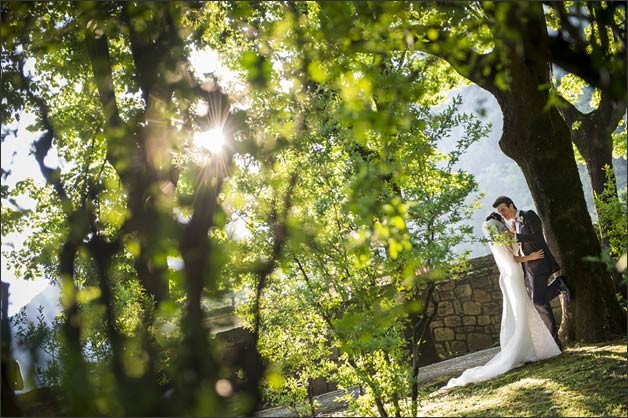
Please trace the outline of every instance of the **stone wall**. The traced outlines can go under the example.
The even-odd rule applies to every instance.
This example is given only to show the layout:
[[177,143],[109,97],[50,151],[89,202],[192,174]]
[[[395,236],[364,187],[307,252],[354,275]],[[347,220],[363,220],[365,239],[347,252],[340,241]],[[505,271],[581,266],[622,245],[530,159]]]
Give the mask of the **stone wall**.
[[[499,272],[492,256],[488,255],[470,260],[470,267],[459,279],[447,281],[438,285],[434,293],[435,299],[438,304],[437,311],[431,325],[438,353],[443,357],[449,357],[493,347],[499,345],[499,335],[501,319],[502,301],[502,295],[499,286]],[[559,299],[555,298],[552,304],[557,323],[559,325],[561,312]]]

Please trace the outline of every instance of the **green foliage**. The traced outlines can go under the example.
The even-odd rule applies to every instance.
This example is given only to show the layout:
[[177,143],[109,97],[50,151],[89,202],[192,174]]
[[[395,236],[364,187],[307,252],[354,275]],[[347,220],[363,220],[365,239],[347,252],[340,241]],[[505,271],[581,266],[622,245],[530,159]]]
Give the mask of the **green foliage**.
[[[252,305],[242,314],[252,322],[261,317],[260,351],[274,363],[266,374],[268,402],[279,401],[284,391],[290,399],[304,400],[310,380],[337,374],[338,385],[368,381],[374,397],[389,399],[400,395],[408,381],[403,335],[407,313],[421,310],[415,301],[401,302],[397,289],[412,290],[418,268],[441,268],[451,263],[451,248],[471,231],[455,225],[462,217],[447,218],[450,210],[460,211],[476,186],[471,177],[452,168],[465,149],[487,131],[470,116],[457,114],[458,98],[440,115],[433,115],[428,107],[443,102],[446,90],[459,84],[461,79],[435,58],[394,50],[405,42],[398,32],[385,39],[391,25],[399,23],[402,4],[373,5],[378,20],[362,19],[352,27],[354,4],[209,3],[202,5],[108,5],[101,13],[86,3],[75,9],[71,3],[61,2],[28,9],[18,5],[6,10],[28,22],[25,28],[2,22],[12,52],[10,88],[30,88],[30,100],[12,98],[2,121],[9,121],[23,110],[51,110],[32,129],[53,129],[55,149],[63,164],[57,182],[67,190],[67,203],[60,200],[58,187],[40,187],[28,181],[2,191],[8,203],[26,194],[37,202],[35,211],[3,204],[3,234],[32,229],[24,247],[5,253],[17,275],[27,278],[45,275],[60,284],[61,247],[73,241],[78,244],[71,282],[63,281],[63,300],[66,310],[57,327],[60,344],[71,344],[62,325],[70,321],[80,332],[79,344],[93,372],[87,382],[93,393],[101,393],[96,409],[103,414],[120,413],[130,406],[114,393],[128,380],[157,377],[160,383],[176,382],[186,355],[178,349],[188,335],[184,305],[190,296],[189,285],[194,279],[170,263],[189,265],[171,219],[192,217],[205,162],[190,142],[191,128],[204,126],[190,111],[199,101],[183,89],[161,108],[142,89],[159,78],[137,55],[143,41],[169,42],[162,27],[167,13],[196,47],[212,46],[247,83],[243,93],[228,85],[232,100],[248,111],[233,144],[238,149],[230,177],[223,187],[208,238],[212,254],[202,293],[211,298],[225,291],[259,287],[260,276],[252,273],[270,259],[278,263],[262,295],[249,295]],[[95,72],[98,56],[87,54],[84,42],[93,34],[106,37],[113,87],[122,127],[111,126],[111,108],[102,105],[102,83]],[[121,247],[109,260],[103,285],[98,257],[89,250],[87,230],[73,237],[87,223],[99,235]],[[139,266],[146,260],[169,282],[169,298],[154,306]],[[165,129],[169,139],[156,148],[143,140],[154,116],[172,120]],[[177,170],[174,200],[145,173],[155,170],[165,177],[170,166]],[[439,154],[435,144],[459,125],[466,130],[450,154]],[[277,216],[286,218],[287,240],[283,258],[275,252]],[[36,69],[28,86],[20,86],[19,63],[33,57]],[[363,53],[353,42],[381,43],[386,54]],[[63,374],[49,384],[68,389],[77,383]],[[148,203],[144,220],[137,221],[138,197]],[[245,239],[232,232],[235,220],[246,226]],[[69,345],[61,361],[79,362]],[[169,63],[166,59],[152,64],[166,75]],[[153,153],[134,155],[133,142]],[[133,229],[140,221],[151,225],[148,230]],[[260,313],[253,308],[258,296],[262,297]],[[190,408],[218,408],[206,402]],[[148,171],[134,170],[145,163]],[[267,304],[276,298],[282,305]],[[297,173],[294,189],[289,184]]]
[[595,196],[595,202],[598,215],[598,222],[606,233],[611,257],[616,260],[628,251],[628,237],[626,233],[628,227],[626,211],[626,188],[617,190],[614,176],[609,171],[611,167],[606,167],[605,169],[609,179],[602,194]]
[[508,232],[505,228],[501,228],[496,225],[491,223],[491,224],[487,225],[486,229],[489,234],[488,241],[494,244],[499,244],[507,246],[516,245],[516,239],[510,236]]
[[[341,387],[364,386],[364,395],[350,405],[357,413],[390,402],[399,414],[398,400],[407,395],[412,381],[407,333],[409,323],[426,312],[420,297],[427,282],[438,281],[460,264],[452,249],[473,233],[464,220],[474,210],[477,185],[472,176],[454,168],[468,147],[488,134],[488,128],[472,115],[459,113],[461,98],[446,93],[467,82],[443,60],[417,51],[415,44],[430,43],[454,52],[462,74],[471,68],[465,50],[492,51],[498,43],[486,11],[502,22],[508,10],[503,4],[457,6],[396,2],[169,2],[94,3],[61,1],[28,3],[2,2],[2,137],[4,142],[22,112],[33,112],[39,119],[28,129],[42,133],[35,146],[47,184],[41,187],[28,180],[2,189],[2,234],[29,233],[24,246],[3,252],[13,272],[24,280],[43,276],[62,287],[64,311],[54,326],[26,325],[22,337],[29,347],[48,346],[59,359],[38,374],[47,384],[66,394],[70,415],[142,415],[176,413],[190,415],[252,414],[260,405],[259,382],[266,402],[297,405],[310,397],[309,386],[314,379],[326,379]],[[212,338],[204,320],[210,302],[235,291],[248,301],[238,308],[268,366],[250,364],[248,357],[225,362],[225,346]],[[189,70],[188,53],[209,48],[218,53],[223,66],[233,71],[231,82],[224,74],[203,74],[199,81]],[[216,125],[223,126],[227,145],[218,155],[202,151],[193,141],[194,134]],[[482,68],[501,90],[509,89],[508,56]],[[35,200],[35,209],[26,211],[16,203],[25,196]],[[60,167],[46,167],[45,154],[56,152]],[[448,151],[441,150],[446,137],[457,144]],[[298,413],[314,415],[313,403]],[[35,65],[32,72],[22,71],[26,61]],[[441,26],[451,30],[452,39],[445,39]]]
[[[29,353],[31,358],[33,369],[30,374],[24,377],[27,385],[33,385],[56,388],[60,387],[61,381],[61,375],[60,348],[58,340],[55,334],[58,330],[60,324],[57,319],[52,325],[47,324],[43,310],[43,306],[39,306],[35,324],[26,319],[26,311],[24,308],[11,318],[11,325],[14,330],[14,336],[17,346],[22,348]],[[42,368],[39,363],[42,359],[42,354],[50,357]],[[27,370],[22,370],[23,373]]]
[[[322,50],[304,74],[290,68],[302,65],[297,55],[282,62],[283,77],[291,81],[292,89],[257,95],[246,115],[257,142],[275,148],[271,167],[264,164],[265,152],[260,152],[255,159],[239,158],[236,171],[225,187],[226,201],[232,219],[244,219],[249,237],[238,242],[232,262],[251,262],[270,257],[273,227],[267,215],[275,196],[286,192],[290,171],[300,174],[292,196],[294,202],[288,221],[291,237],[278,270],[269,279],[261,303],[260,353],[274,365],[265,380],[265,399],[268,405],[306,405],[308,409],[296,412],[310,414],[316,406],[307,402],[311,380],[323,378],[341,387],[364,386],[367,392],[354,406],[358,411],[376,400],[393,400],[408,392],[411,376],[405,331],[410,314],[417,314],[424,308],[418,299],[423,279],[416,279],[420,269],[444,269],[455,260],[451,249],[471,232],[462,222],[469,209],[464,201],[477,187],[470,175],[452,169],[466,148],[486,134],[488,129],[470,115],[456,113],[461,99],[457,97],[439,114],[429,109],[441,87],[431,82],[441,69],[433,66],[433,60],[393,53],[383,60],[368,54],[345,55],[335,51]],[[439,153],[437,146],[443,138],[453,134],[455,127],[463,132],[450,154]],[[255,298],[239,308],[241,314],[253,328]],[[284,124],[305,114],[302,128],[294,127],[285,133]],[[290,58],[295,45],[285,38],[280,44]],[[241,280],[252,288],[257,286],[256,276],[241,275]],[[282,112],[266,113],[265,108],[280,103]]]
[[613,148],[613,157],[628,160],[628,155],[627,151],[628,143],[628,139],[626,127],[626,117],[624,116],[621,121],[616,131],[612,134]]

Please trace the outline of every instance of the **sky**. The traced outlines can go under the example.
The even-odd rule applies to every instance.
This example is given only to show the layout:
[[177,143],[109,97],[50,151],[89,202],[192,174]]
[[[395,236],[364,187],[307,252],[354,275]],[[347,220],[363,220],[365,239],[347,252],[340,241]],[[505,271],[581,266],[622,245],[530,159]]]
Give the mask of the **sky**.
[[[23,113],[17,126],[17,135],[8,135],[2,144],[1,161],[2,168],[11,172],[6,179],[2,179],[2,184],[12,187],[18,182],[31,177],[37,185],[44,185],[45,181],[34,158],[30,153],[31,144],[39,137],[39,133],[28,132],[25,128],[33,122],[35,115]],[[14,273],[8,269],[7,260],[3,253],[1,259],[1,273],[2,281],[10,283],[8,312],[10,316],[16,313],[36,295],[48,286],[48,281],[42,278],[29,281],[22,279],[16,278]],[[13,233],[2,237],[2,253],[10,246],[20,247],[31,231],[27,228],[24,233],[18,234]],[[17,200],[20,206],[26,209],[34,209],[34,201],[25,195]],[[54,158],[48,158],[45,163],[55,166],[56,162]],[[7,127],[15,129],[16,125]]]

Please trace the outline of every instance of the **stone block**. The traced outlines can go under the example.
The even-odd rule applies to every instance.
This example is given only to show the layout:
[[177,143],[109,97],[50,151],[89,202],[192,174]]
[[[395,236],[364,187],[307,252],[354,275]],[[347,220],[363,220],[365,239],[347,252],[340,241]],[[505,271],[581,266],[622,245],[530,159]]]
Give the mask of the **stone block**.
[[452,302],[454,310],[457,314],[460,314],[462,312],[461,305],[460,301],[459,300],[455,300]]
[[438,315],[442,317],[453,314],[454,312],[453,306],[451,302],[439,302],[438,307]]
[[436,350],[438,354],[441,358],[445,358],[449,357],[449,354],[443,345],[437,343],[436,346]]
[[467,353],[468,351],[466,342],[462,341],[456,341],[458,340],[451,342],[451,351],[455,353]]
[[491,287],[491,285],[490,281],[483,277],[474,277],[473,286],[473,290],[480,289],[487,289]]
[[439,292],[439,297],[441,301],[446,301],[455,300],[455,297],[453,291],[443,291]]
[[451,315],[444,318],[444,322],[445,326],[449,327],[453,327],[461,325],[462,323],[460,316],[456,315]]
[[432,320],[430,324],[432,328],[432,329],[445,326],[442,320]]
[[467,334],[471,332],[475,332],[476,330],[476,326],[473,326],[469,325],[471,326],[466,326],[458,327],[455,332],[459,332]]
[[490,302],[482,305],[482,311],[484,314],[493,315],[500,314],[501,312],[501,306],[498,304],[494,302]]
[[482,313],[482,309],[480,304],[476,302],[464,302],[462,307],[464,315],[477,315]]
[[449,281],[445,283],[444,283],[439,286],[439,289],[442,291],[450,291],[454,289],[455,285],[453,281]]
[[492,325],[488,325],[483,327],[484,332],[491,335],[495,333],[495,329]]
[[472,293],[472,289],[470,285],[471,284],[462,284],[454,289],[454,293],[457,298],[461,298],[466,297],[466,298],[470,297]]
[[463,325],[467,326],[468,325],[475,325],[477,324],[477,320],[476,317],[472,316],[466,316],[462,318],[462,321]]
[[433,331],[434,336],[435,340],[441,342],[450,341],[454,339],[454,333],[452,329],[441,327],[443,328],[435,328]]
[[491,317],[487,315],[481,315],[477,317],[477,324],[483,326],[483,325],[487,325],[491,323]]
[[474,300],[479,303],[483,303],[490,302],[492,299],[490,294],[488,291],[480,289],[475,289],[473,292],[473,300]]
[[314,396],[330,392],[337,389],[336,385],[328,381],[323,378],[317,378],[309,380],[309,392]]
[[485,334],[481,333],[471,333],[468,337],[468,348],[470,352],[488,348],[492,346],[493,340],[490,335]]

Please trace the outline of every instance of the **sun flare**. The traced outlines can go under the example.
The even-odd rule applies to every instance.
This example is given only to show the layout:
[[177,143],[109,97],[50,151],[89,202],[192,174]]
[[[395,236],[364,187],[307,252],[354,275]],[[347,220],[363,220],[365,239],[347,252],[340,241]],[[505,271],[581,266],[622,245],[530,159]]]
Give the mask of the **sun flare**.
[[224,145],[225,141],[224,136],[221,129],[217,128],[214,128],[207,131],[202,132],[198,132],[194,134],[194,141],[197,146],[207,150],[213,154],[218,154],[222,149]]

